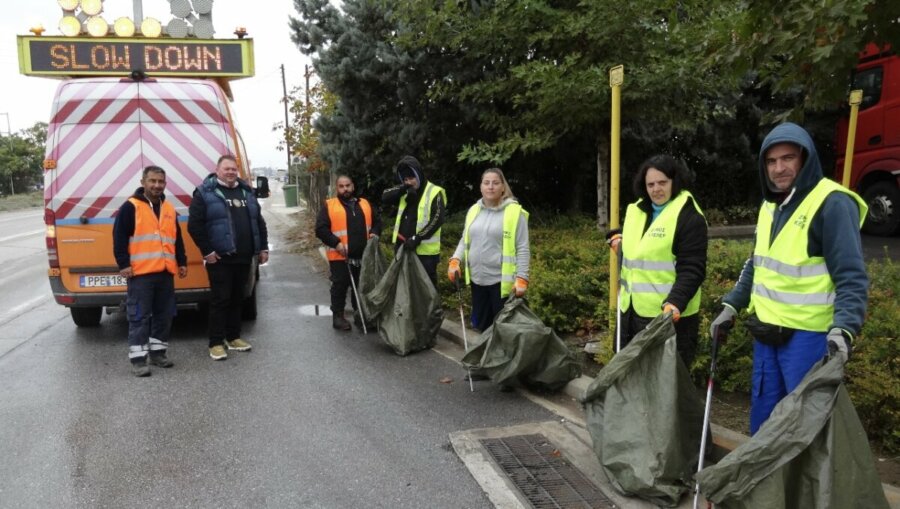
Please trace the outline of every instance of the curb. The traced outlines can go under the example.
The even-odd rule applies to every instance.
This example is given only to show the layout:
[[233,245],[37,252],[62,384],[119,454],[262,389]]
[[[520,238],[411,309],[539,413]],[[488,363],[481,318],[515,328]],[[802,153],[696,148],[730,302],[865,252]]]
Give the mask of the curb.
[[[712,442],[716,450],[714,454],[716,460],[720,460],[725,455],[749,440],[749,436],[723,427],[711,422]],[[562,389],[562,393],[577,400],[582,396],[594,378],[584,375],[571,381]],[[463,347],[463,338],[458,324],[449,320],[443,319],[439,333],[443,337]],[[900,508],[900,487],[882,483],[883,488],[890,507],[896,509]],[[479,337],[479,333],[467,327],[467,336],[472,337]]]

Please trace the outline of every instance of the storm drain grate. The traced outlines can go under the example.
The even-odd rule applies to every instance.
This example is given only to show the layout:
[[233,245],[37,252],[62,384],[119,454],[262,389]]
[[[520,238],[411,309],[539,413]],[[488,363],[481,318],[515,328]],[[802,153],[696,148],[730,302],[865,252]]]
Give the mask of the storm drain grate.
[[616,507],[601,491],[566,460],[546,437],[540,434],[532,434],[479,440],[481,444],[535,509],[552,508],[556,509],[583,508],[611,509]]

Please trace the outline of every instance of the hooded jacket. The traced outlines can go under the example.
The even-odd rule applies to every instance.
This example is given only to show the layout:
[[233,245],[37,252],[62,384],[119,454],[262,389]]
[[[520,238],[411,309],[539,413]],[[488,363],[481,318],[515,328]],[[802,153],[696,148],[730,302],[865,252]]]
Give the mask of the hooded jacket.
[[[829,328],[838,327],[856,335],[861,328],[866,310],[868,282],[859,231],[860,208],[849,195],[835,191],[829,195],[811,221],[808,242],[808,255],[824,257],[828,271],[836,287],[835,294],[833,323]],[[790,218],[798,206],[824,176],[814,143],[806,130],[794,123],[785,123],[776,127],[766,136],[760,149],[758,161],[760,183],[765,201],[777,204],[773,218],[771,236],[773,240]],[[770,148],[778,143],[791,143],[802,148],[803,163],[791,190],[786,193],[777,192],[769,179],[764,156]],[[739,311],[749,305],[754,273],[752,256],[746,261],[736,286],[722,301]]]
[[[428,239],[443,225],[445,218],[445,205],[440,193],[432,200],[429,221],[421,231],[417,231],[417,214],[419,202],[428,181],[418,161],[413,156],[404,156],[397,165],[397,176],[401,185],[385,190],[382,196],[382,204],[397,205],[402,197],[406,193],[406,207],[401,218],[400,226],[397,232],[404,238],[415,236],[421,239]],[[418,189],[408,188],[402,184],[405,177],[415,177],[419,184]]]
[[[468,262],[471,273],[471,282],[481,286],[487,286],[500,283],[502,276],[503,222],[506,206],[517,202],[512,198],[508,198],[496,207],[487,207],[481,198],[476,204],[481,210],[471,225],[470,236],[471,243]],[[523,213],[519,218],[515,236],[516,254],[516,276],[528,281],[530,265],[530,253],[527,217]],[[465,238],[463,234],[452,257],[465,262]]]

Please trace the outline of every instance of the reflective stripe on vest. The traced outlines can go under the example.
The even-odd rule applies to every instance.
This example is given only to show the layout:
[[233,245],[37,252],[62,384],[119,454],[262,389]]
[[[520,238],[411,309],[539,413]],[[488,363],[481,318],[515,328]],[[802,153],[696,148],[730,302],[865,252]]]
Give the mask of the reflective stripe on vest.
[[[341,243],[349,246],[349,241],[346,210],[344,206],[337,197],[326,200],[327,209],[331,227],[331,231],[335,236],[339,238]],[[372,225],[372,210],[370,205],[367,200],[360,198],[358,202],[364,217],[367,237],[371,231]],[[329,261],[339,261],[347,259],[336,249],[326,246],[326,256]]]
[[[420,231],[430,222],[431,204],[435,196],[440,192],[446,208],[447,202],[446,191],[441,187],[436,185],[429,181],[426,185],[418,206],[416,230]],[[438,228],[431,237],[427,239],[423,239],[417,248],[416,253],[420,255],[436,255],[440,254],[440,244],[441,228]],[[406,195],[404,194],[400,199],[394,230],[392,242],[396,243],[402,216],[406,206]]]
[[[501,266],[501,279],[500,294],[502,298],[509,295],[511,290],[514,285],[517,271],[516,234],[520,215],[525,215],[526,222],[530,214],[517,203],[511,203],[504,208],[502,235]],[[466,284],[470,285],[469,251],[471,242],[470,233],[470,228],[482,208],[477,202],[468,211],[465,219],[463,236],[464,240],[464,248],[465,280]]]
[[129,238],[129,245],[130,265],[135,275],[151,274],[166,271],[172,274],[177,273],[177,266],[175,256],[175,246],[177,231],[177,216],[174,206],[165,201],[161,202],[159,219],[155,214],[152,207],[148,202],[133,197],[129,199],[135,209],[135,221],[134,232]]
[[[640,317],[653,317],[658,315],[676,280],[676,258],[672,251],[678,218],[689,198],[699,214],[704,215],[689,191],[681,191],[677,197],[673,198],[644,233],[643,229],[647,220],[647,215],[639,206],[640,200],[628,206],[622,234],[622,266],[620,290],[621,294],[621,310],[626,312],[630,305]],[[681,313],[682,316],[695,315],[699,310],[701,292],[699,288]]]
[[836,192],[846,193],[856,201],[860,211],[860,227],[867,212],[867,206],[859,196],[828,179],[823,178],[801,202],[774,239],[770,238],[776,204],[765,201],[759,212],[755,246],[753,258],[754,272],[750,305],[749,309],[757,314],[758,318],[765,323],[809,331],[825,332],[832,323],[834,311],[835,286],[822,256],[810,257],[808,253],[809,225],[829,194]]

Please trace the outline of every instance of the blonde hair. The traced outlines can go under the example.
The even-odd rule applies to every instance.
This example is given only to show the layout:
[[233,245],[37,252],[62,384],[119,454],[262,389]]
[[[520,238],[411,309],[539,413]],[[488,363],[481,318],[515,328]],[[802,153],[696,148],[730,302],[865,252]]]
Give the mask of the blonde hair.
[[490,168],[484,171],[481,176],[482,180],[485,178],[483,177],[489,173],[496,174],[500,179],[503,184],[504,188],[503,192],[500,198],[500,203],[502,203],[507,199],[516,199],[505,176],[502,170],[496,167],[494,168]]

